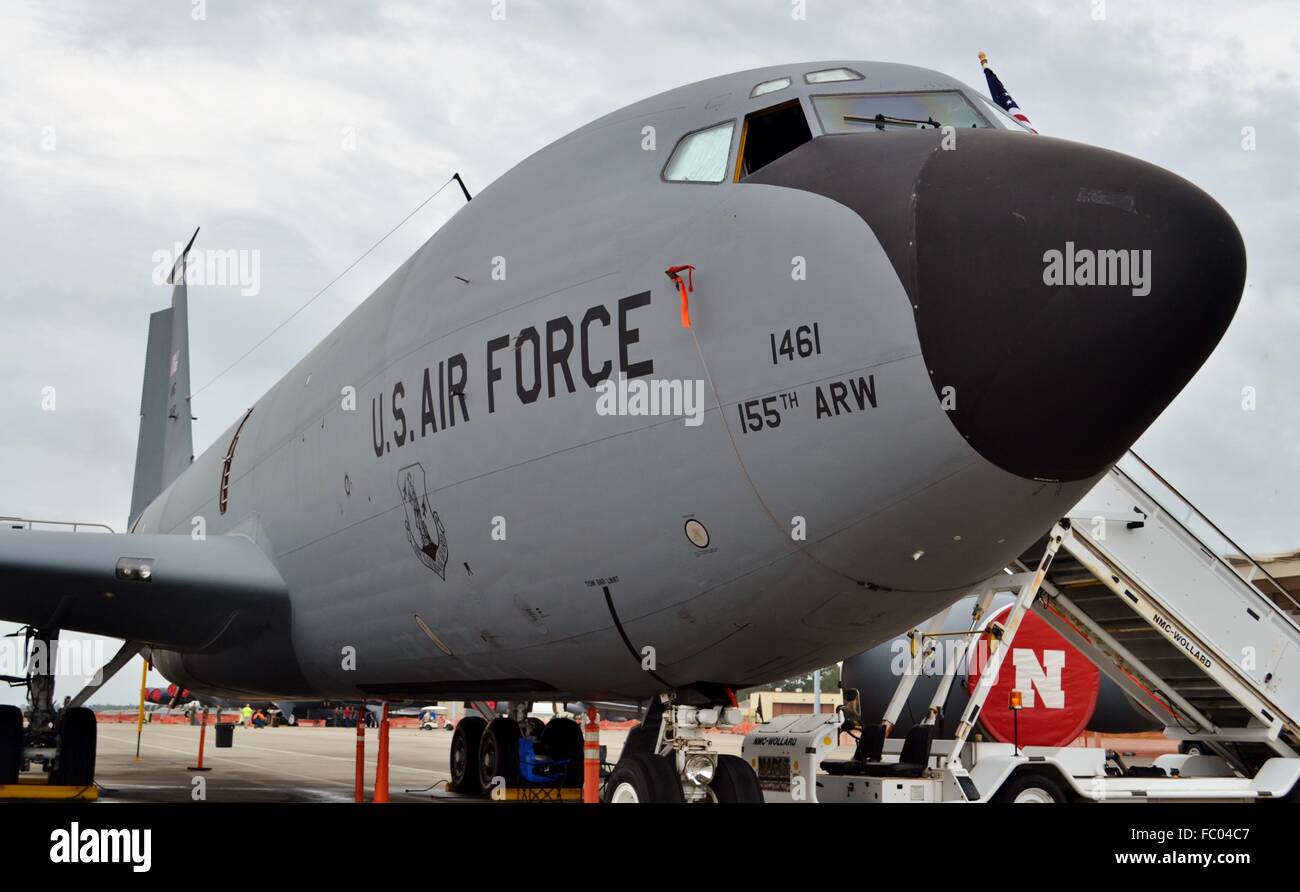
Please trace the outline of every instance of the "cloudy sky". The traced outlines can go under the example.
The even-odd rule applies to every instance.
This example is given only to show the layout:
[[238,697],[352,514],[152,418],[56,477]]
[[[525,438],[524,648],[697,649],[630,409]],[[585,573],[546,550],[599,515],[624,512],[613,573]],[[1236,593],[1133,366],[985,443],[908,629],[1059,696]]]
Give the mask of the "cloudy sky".
[[[293,322],[212,386],[207,384],[457,171],[478,190],[532,152],[599,115],[677,85],[739,69],[818,59],[872,59],[924,65],[984,88],[976,56],[982,49],[1041,132],[1115,149],[1167,167],[1208,190],[1237,220],[1249,252],[1248,286],[1239,313],[1216,355],[1139,443],[1139,451],[1253,552],[1300,549],[1300,219],[1296,207],[1300,174],[1300,3],[1275,0],[895,0],[655,0],[444,0],[363,4],[341,0],[116,0],[110,3],[7,0],[0,10],[0,476],[0,515],[96,521],[122,529],[128,511],[148,313],[167,305],[168,289],[153,284],[157,256],[201,226],[200,247],[259,251],[260,292],[211,285],[192,289],[190,305],[196,453],[204,448],[458,208],[460,196],[448,189]],[[100,701],[128,702],[140,676],[138,663],[105,688]],[[1241,408],[1245,387],[1255,388],[1256,409]],[[20,691],[0,689],[0,701],[18,702]],[[1178,338],[1180,319],[1171,317],[1167,337]]]

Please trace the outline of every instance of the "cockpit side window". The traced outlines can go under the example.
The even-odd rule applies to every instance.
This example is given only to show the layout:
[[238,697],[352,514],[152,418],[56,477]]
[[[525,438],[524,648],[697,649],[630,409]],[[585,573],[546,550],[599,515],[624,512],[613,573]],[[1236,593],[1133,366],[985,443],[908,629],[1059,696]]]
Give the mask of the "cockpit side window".
[[798,99],[794,99],[746,116],[742,131],[735,175],[735,180],[739,181],[812,139],[811,131]]
[[735,127],[735,121],[728,121],[684,135],[679,141],[663,170],[662,176],[666,181],[692,183],[721,183],[726,179],[732,138]]
[[870,132],[906,129],[925,129],[952,126],[958,128],[991,128],[991,123],[958,90],[814,96],[812,100],[824,132],[828,134]]

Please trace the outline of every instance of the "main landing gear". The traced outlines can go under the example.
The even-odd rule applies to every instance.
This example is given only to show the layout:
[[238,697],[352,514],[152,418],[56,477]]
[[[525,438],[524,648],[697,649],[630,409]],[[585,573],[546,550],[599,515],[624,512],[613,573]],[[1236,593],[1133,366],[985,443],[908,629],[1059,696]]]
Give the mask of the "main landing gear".
[[531,705],[527,702],[511,702],[509,715],[493,717],[490,721],[481,715],[467,715],[458,722],[454,730],[450,758],[451,779],[449,790],[465,795],[492,794],[523,788],[580,788],[583,780],[583,733],[578,723],[565,716],[557,716],[546,722],[528,715]]
[[[611,803],[667,802],[763,803],[763,794],[752,766],[740,757],[714,752],[706,731],[737,726],[743,718],[720,686],[718,690],[682,689],[653,699],[643,722],[629,732],[621,757],[603,783],[603,801]],[[575,789],[583,786],[584,733],[580,724],[560,715],[545,723],[529,716],[530,702],[511,703],[508,716],[494,716],[485,706],[458,721],[452,738],[450,791],[465,795],[488,794],[501,799],[500,792],[543,787]]]
[[0,785],[17,784],[21,772],[38,762],[48,774],[50,785],[84,787],[93,785],[96,756],[97,729],[94,711],[83,707],[70,707],[57,712],[54,705],[55,669],[59,630],[39,630],[30,628],[26,631],[28,660],[23,678],[6,678],[10,683],[27,686],[29,723],[23,726],[23,712],[18,706],[0,705]]

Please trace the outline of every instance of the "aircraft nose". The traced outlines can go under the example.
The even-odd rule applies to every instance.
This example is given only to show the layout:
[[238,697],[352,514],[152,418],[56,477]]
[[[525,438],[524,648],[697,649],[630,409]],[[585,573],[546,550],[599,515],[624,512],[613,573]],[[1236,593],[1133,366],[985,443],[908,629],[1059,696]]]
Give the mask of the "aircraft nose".
[[1075,480],[1093,476],[1122,455],[1193,376],[1224,334],[1240,301],[1246,268],[1244,244],[1229,214],[1205,192],[1169,171],[1121,154],[1068,141],[996,130],[960,130],[947,150],[938,131],[837,136],[817,138],[749,179],[821,193],[857,211],[871,226],[897,271],[912,304],[924,360],[953,425],[980,454],[1007,471],[1032,479]]

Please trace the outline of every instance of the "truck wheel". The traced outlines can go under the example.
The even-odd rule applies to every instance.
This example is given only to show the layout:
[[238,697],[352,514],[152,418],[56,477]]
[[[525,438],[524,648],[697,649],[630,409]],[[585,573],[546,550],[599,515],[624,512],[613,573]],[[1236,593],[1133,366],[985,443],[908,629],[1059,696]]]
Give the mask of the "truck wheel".
[[21,708],[11,705],[2,705],[0,709],[0,785],[17,784],[23,759],[23,722]]
[[744,759],[733,755],[720,755],[717,762],[715,774],[710,787],[718,803],[762,803],[764,799],[756,773]]
[[454,730],[450,753],[451,780],[448,787],[452,792],[477,796],[484,789],[479,778],[479,756],[481,740],[487,723],[481,716],[466,716],[459,721]]
[[50,772],[50,784],[68,786],[90,786],[94,781],[97,733],[95,714],[91,709],[84,707],[75,707],[65,710],[60,719],[59,736],[60,740],[56,767]]
[[604,797],[606,803],[624,804],[637,803],[684,803],[684,798],[680,781],[668,759],[644,753],[629,753],[620,759],[606,783]]
[[1056,780],[1049,775],[1032,772],[1025,772],[1013,776],[1000,788],[993,798],[994,802],[1023,804],[1028,803],[1063,803],[1068,801],[1066,795]]
[[521,736],[519,726],[512,718],[497,718],[488,724],[481,741],[478,764],[479,778],[482,789],[491,791],[495,778],[502,777],[508,790],[519,785],[519,752],[518,743]]

